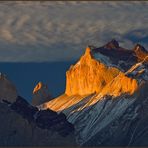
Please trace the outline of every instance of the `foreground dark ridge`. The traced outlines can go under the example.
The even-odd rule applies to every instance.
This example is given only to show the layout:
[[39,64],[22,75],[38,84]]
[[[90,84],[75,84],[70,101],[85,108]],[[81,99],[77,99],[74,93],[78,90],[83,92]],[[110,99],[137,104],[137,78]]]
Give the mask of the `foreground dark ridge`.
[[[49,110],[38,110],[38,108],[31,106],[26,100],[19,96],[18,96],[15,102],[11,104],[8,100],[3,100],[3,103],[0,103],[0,119],[2,123],[0,127],[0,146],[58,146],[75,145],[74,135],[73,137],[74,126],[66,120],[66,116],[62,113],[58,114],[55,112],[48,109]],[[65,141],[65,139],[69,139],[69,141]]]

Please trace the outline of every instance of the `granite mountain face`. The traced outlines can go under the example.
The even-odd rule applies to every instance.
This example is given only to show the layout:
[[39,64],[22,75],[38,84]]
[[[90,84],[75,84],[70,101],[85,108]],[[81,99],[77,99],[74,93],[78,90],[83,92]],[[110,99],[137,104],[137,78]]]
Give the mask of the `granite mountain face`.
[[[142,138],[141,137],[139,141],[135,140],[138,132],[140,132],[139,129],[144,130],[142,124],[142,123],[147,121],[146,104],[148,95],[146,89],[147,89],[148,73],[148,53],[146,49],[142,46],[138,44],[132,49],[126,49],[122,48],[116,40],[112,40],[104,46],[97,48],[91,45],[87,47],[85,52],[74,66],[73,64],[66,73],[66,86],[65,93],[58,97],[39,106],[38,107],[42,109],[49,109],[53,110],[57,112],[63,112],[67,117],[68,121],[75,125],[75,133],[77,142],[79,145],[92,146],[97,146],[118,145],[116,146],[125,145],[148,145],[147,139],[141,143],[142,139],[146,139],[148,136],[145,132],[141,133]],[[145,108],[143,111],[143,106]]]

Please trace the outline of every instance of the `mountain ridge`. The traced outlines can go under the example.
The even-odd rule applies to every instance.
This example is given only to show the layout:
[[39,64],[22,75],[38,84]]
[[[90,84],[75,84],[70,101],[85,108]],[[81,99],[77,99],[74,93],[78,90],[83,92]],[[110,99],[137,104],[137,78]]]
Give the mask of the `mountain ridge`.
[[[2,74],[0,78],[1,96],[0,104],[1,108],[0,112],[2,113],[0,117],[5,124],[2,124],[0,129],[1,133],[4,133],[4,129],[7,129],[5,135],[0,135],[1,137],[0,145],[6,146],[11,145],[27,145],[31,146],[36,145],[54,146],[65,145],[96,146],[126,146],[140,144],[141,140],[143,145],[148,145],[147,140],[148,135],[144,131],[148,117],[147,112],[148,111],[147,104],[148,94],[147,96],[148,76],[148,64],[147,60],[148,54],[145,48],[138,44],[131,51],[122,48],[116,40],[112,40],[102,47],[98,48],[91,46],[87,46],[85,52],[75,64],[70,66],[66,73],[66,85],[65,92],[57,98],[51,98],[47,85],[39,81],[33,90],[32,106],[24,99],[18,95],[15,86]],[[21,130],[24,127],[29,135],[26,134]],[[143,137],[137,140],[137,136]],[[8,139],[9,143],[5,142],[5,139]],[[15,97],[10,98],[15,93]],[[32,133],[28,132],[31,128]],[[14,122],[8,122],[9,119]],[[8,93],[10,97],[7,97]],[[16,126],[16,122],[19,126]],[[77,143],[75,143],[75,137]],[[10,129],[10,124],[12,125]]]
[[[125,134],[121,137],[120,133],[123,127],[120,130],[120,124],[119,118],[121,118],[123,122],[126,122],[126,117],[122,118],[126,114],[127,110],[132,110],[131,117],[131,124],[134,124],[135,120],[141,120],[137,118],[142,114],[140,113],[135,113],[139,105],[143,103],[138,101],[140,95],[136,95],[141,91],[143,85],[147,86],[148,76],[148,64],[145,58],[147,58],[147,52],[145,56],[145,51],[140,49],[140,53],[144,52],[144,56],[139,61],[139,55],[133,50],[127,50],[119,46],[119,44],[114,40],[107,45],[97,48],[92,46],[88,46],[85,52],[76,63],[75,65],[72,65],[66,73],[67,80],[66,85],[65,93],[58,97],[39,106],[39,108],[44,109],[48,108],[58,112],[63,112],[67,117],[68,121],[74,124],[77,143],[80,145],[89,146],[104,146],[107,144],[111,146],[114,145],[120,146],[123,145],[127,145],[130,143],[129,139],[126,139],[126,136],[131,137],[132,133],[129,133],[129,128],[125,126]],[[107,82],[102,78],[112,76],[107,70],[101,71],[101,69],[105,69],[107,68],[114,68],[113,74],[116,75],[106,83]],[[113,143],[111,139],[112,134],[108,134],[108,130],[115,135],[120,135],[119,137],[113,138]],[[102,80],[103,88],[97,91],[96,86],[98,87]],[[99,79],[101,81],[96,81],[98,85],[95,86],[94,83],[90,82],[91,78],[93,82],[95,79]],[[117,126],[119,133],[115,134],[115,130],[112,123]],[[147,99],[146,92],[143,96],[143,101]],[[136,103],[134,102],[140,102],[134,106],[136,107],[131,107]],[[109,142],[104,141],[108,138]],[[116,119],[119,124],[116,125]],[[103,77],[100,77],[99,78],[100,73]],[[133,145],[137,142],[133,141]],[[88,88],[93,88],[92,90]],[[124,143],[124,138],[126,140]]]
[[[128,75],[119,69],[120,68],[108,66],[102,63],[99,59],[95,59],[92,53],[92,49],[88,46],[85,51],[85,52],[80,58],[76,64],[71,66],[69,70],[66,73],[66,81],[65,98],[67,94],[67,96],[71,96],[75,95],[82,96],[81,98],[80,96],[80,102],[82,97],[86,95],[97,94],[97,99],[93,98],[94,99],[90,101],[94,103],[97,102],[99,98],[103,98],[104,96],[108,95],[116,97],[122,95],[120,94],[129,93],[131,96],[138,88],[138,81],[132,77],[128,77]],[[56,111],[60,111],[60,107],[63,108],[60,104],[58,110],[58,104],[56,102],[58,102],[58,98],[57,98],[55,99],[54,99],[48,103],[43,104],[44,108],[48,108],[48,105],[52,109]],[[77,103],[74,101],[69,101],[69,106],[72,106],[71,102],[72,103]],[[131,73],[134,71],[129,69],[127,73]],[[65,100],[62,96],[62,100]],[[90,106],[93,103],[89,103]],[[57,104],[57,105],[55,105],[53,104]],[[114,42],[117,44],[115,41]]]

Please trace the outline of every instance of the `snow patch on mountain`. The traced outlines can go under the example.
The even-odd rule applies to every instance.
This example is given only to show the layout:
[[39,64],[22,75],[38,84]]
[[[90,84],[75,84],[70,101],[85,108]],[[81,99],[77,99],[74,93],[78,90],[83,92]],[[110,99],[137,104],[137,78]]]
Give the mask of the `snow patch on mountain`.
[[100,61],[108,66],[112,66],[113,65],[109,57],[106,56],[100,53],[101,54],[95,54],[93,55],[95,59]]
[[[76,129],[77,142],[82,145],[84,143],[94,135],[98,132],[104,128],[114,120],[120,116],[135,100],[135,98],[133,98],[127,99],[124,95],[122,96],[117,98],[113,100],[108,98],[109,97],[105,97],[99,101],[95,104],[91,106],[87,107],[80,111],[77,111],[77,106],[79,109],[80,104],[82,105],[82,102],[75,105],[75,108],[72,112],[71,109],[64,110],[64,113],[66,113],[68,121],[74,124]],[[76,112],[75,110],[76,108]],[[83,103],[84,103],[85,101]]]

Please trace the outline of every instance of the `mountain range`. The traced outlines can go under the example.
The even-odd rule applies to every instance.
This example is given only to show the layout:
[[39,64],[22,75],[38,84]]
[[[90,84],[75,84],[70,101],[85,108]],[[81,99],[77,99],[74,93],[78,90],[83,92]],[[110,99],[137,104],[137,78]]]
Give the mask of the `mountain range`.
[[[52,98],[47,85],[40,82],[34,88],[33,93],[32,104],[29,104],[25,99],[18,95],[17,89],[15,87],[7,78],[4,74],[1,74],[0,83],[1,112],[0,117],[6,124],[1,124],[0,130],[6,130],[5,134],[1,134],[2,140],[0,143],[1,146],[14,145],[12,146],[21,145],[31,145],[63,146],[67,145],[72,146],[76,145],[85,146],[147,146],[148,144],[147,140],[148,136],[147,128],[148,116],[147,112],[148,96],[148,52],[142,45],[137,44],[131,49],[126,49],[120,46],[118,42],[114,39],[99,48],[92,45],[87,45],[85,52],[75,64],[70,66],[66,73],[66,85],[65,92],[56,98]],[[27,132],[21,131],[25,128]],[[9,142],[4,142],[7,138]],[[41,134],[43,138],[39,138]],[[25,137],[26,141],[23,140]]]

